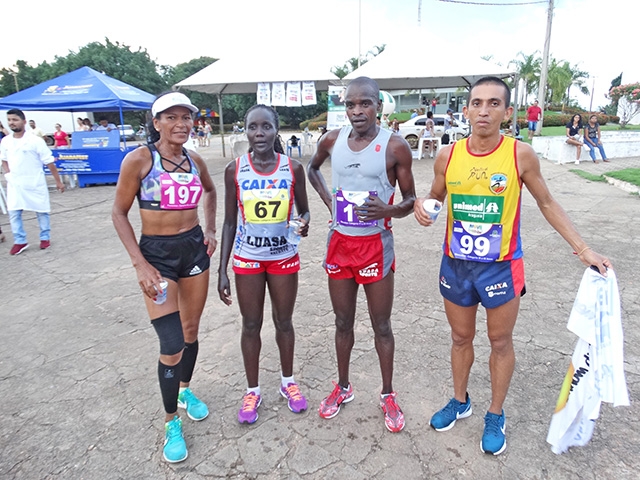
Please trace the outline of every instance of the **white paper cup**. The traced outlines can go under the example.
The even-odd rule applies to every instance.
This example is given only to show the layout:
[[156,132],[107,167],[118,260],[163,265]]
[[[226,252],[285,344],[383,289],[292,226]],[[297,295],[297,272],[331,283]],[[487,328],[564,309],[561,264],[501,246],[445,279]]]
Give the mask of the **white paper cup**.
[[423,202],[423,208],[429,215],[434,222],[435,222],[439,214],[442,209],[442,203],[434,199],[428,199]]

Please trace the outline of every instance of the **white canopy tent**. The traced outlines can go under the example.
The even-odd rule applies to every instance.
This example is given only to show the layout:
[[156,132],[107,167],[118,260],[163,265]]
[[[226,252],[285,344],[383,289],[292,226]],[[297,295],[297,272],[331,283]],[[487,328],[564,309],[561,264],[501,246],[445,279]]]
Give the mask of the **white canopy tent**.
[[[381,90],[423,90],[439,88],[446,88],[469,87],[482,77],[493,76],[503,79],[514,76],[514,83],[517,89],[517,75],[515,71],[492,63],[476,56],[456,52],[453,48],[449,52],[445,46],[438,47],[437,56],[429,55],[422,56],[419,49],[409,49],[405,47],[393,46],[388,46],[384,51],[345,77],[343,81],[347,82],[361,76],[365,76],[376,80]],[[517,121],[517,90],[512,96],[514,104],[513,124],[514,132]]]
[[[277,82],[314,81],[316,90],[321,91],[327,90],[329,83],[336,83],[340,80],[327,68],[309,58],[305,58],[293,55],[285,61],[272,57],[251,57],[240,54],[233,57],[220,59],[212,64],[173,86],[177,89],[184,89],[217,95],[218,99],[219,118],[221,135],[223,130],[222,94],[239,94],[256,93],[258,83]],[[225,154],[223,139],[223,156]]]
[[439,46],[437,50],[437,55],[421,55],[419,49],[413,49],[388,47],[381,53],[345,77],[344,80],[348,81],[364,75],[376,80],[381,90],[415,90],[422,89],[464,87],[470,86],[477,80],[485,76],[495,76],[499,78],[506,78],[514,75],[515,71],[494,64],[478,57],[466,57],[464,53],[447,52],[446,46]]

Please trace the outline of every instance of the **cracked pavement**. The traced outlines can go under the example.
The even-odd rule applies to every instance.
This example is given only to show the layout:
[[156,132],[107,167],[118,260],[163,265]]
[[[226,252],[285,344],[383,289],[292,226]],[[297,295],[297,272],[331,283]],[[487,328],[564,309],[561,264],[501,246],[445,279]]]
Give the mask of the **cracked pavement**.
[[[449,362],[450,335],[438,289],[438,274],[445,217],[428,229],[419,226],[412,216],[394,220],[397,262],[393,323],[396,345],[394,387],[406,417],[406,430],[396,435],[386,430],[378,400],[381,381],[364,294],[359,294],[351,369],[355,398],[332,420],[320,419],[316,409],[337,378],[332,311],[321,261],[325,250],[328,212],[308,183],[312,219],[309,237],[302,240],[300,282],[294,320],[296,339],[294,374],[310,404],[309,412],[291,414],[279,393],[279,359],[267,296],[260,375],[263,398],[259,420],[253,426],[239,425],[236,416],[246,384],[240,350],[240,317],[237,305],[223,306],[216,292],[218,253],[213,256],[209,299],[200,324],[200,355],[191,387],[212,411],[205,421],[196,423],[183,416],[189,459],[173,466],[162,461],[163,411],[156,376],[158,341],[147,317],[129,258],[117,237],[109,217],[115,186],[96,186],[52,194],[52,247],[38,251],[36,214],[25,212],[25,224],[32,247],[17,257],[8,256],[11,240],[8,215],[0,215],[0,223],[9,237],[0,247],[2,306],[0,310],[0,391],[6,404],[0,415],[0,479],[196,479],[205,478],[274,479],[396,479],[486,479],[636,479],[640,468],[640,411],[635,400],[640,393],[639,340],[640,282],[636,252],[640,245],[639,198],[605,183],[591,183],[569,172],[569,168],[542,160],[542,172],[550,188],[591,247],[611,258],[619,280],[625,336],[625,365],[632,406],[615,408],[604,403],[591,443],[561,456],[554,455],[544,439],[576,339],[565,327],[584,268],[569,247],[545,221],[527,191],[522,198],[522,230],[527,286],[514,334],[517,363],[506,405],[508,449],[498,457],[483,455],[479,447],[484,414],[489,403],[488,343],[482,308],[478,317],[475,361],[468,386],[475,412],[448,432],[437,433],[429,427],[429,418],[453,395]],[[218,190],[218,233],[222,219],[222,173],[227,162],[216,145],[201,150]],[[432,160],[414,161],[417,194],[425,195],[432,178]],[[640,158],[613,160],[607,168],[640,167]],[[139,233],[139,218],[135,204],[129,217]]]

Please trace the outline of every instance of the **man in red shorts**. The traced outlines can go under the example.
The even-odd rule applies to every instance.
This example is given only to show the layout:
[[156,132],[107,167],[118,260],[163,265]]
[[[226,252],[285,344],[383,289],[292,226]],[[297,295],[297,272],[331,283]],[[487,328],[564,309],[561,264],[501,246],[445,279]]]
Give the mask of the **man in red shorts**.
[[[409,145],[398,135],[376,126],[376,117],[381,106],[378,84],[368,77],[359,77],[351,82],[346,90],[345,105],[351,125],[331,131],[322,137],[308,167],[309,180],[333,215],[324,267],[328,274],[329,291],[335,315],[336,329],[335,341],[338,367],[338,382],[331,394],[322,401],[319,410],[320,417],[329,419],[337,415],[342,404],[354,400],[353,390],[349,380],[349,361],[354,342],[354,326],[358,288],[360,284],[364,285],[382,376],[382,387],[380,404],[385,416],[385,424],[390,431],[399,432],[404,426],[404,418],[392,387],[394,342],[390,319],[394,293],[394,255],[391,219],[404,217],[411,212],[415,196],[414,180],[411,169],[412,157]],[[320,171],[320,167],[330,156],[332,167],[332,189],[329,189]],[[396,183],[400,189],[403,201],[394,205],[394,195]]]

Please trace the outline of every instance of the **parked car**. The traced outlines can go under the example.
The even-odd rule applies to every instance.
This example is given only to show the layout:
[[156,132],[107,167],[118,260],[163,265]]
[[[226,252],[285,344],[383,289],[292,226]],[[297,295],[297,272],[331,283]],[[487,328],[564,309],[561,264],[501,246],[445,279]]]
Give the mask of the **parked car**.
[[[425,125],[427,117],[426,115],[420,115],[399,125],[399,134],[408,142],[412,149],[417,148],[419,141],[420,134]],[[434,129],[436,136],[441,137],[444,133],[444,121],[447,114],[434,114],[433,119],[435,124]],[[459,121],[457,126],[453,127],[453,131],[458,139],[467,135],[469,131],[469,127],[467,123],[459,123]]]
[[133,129],[131,125],[118,125],[117,129],[118,128],[120,132],[120,135],[121,139],[130,140],[136,140],[136,133]]

